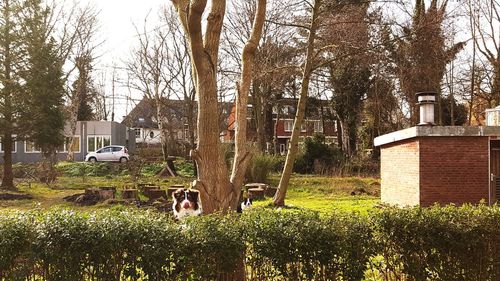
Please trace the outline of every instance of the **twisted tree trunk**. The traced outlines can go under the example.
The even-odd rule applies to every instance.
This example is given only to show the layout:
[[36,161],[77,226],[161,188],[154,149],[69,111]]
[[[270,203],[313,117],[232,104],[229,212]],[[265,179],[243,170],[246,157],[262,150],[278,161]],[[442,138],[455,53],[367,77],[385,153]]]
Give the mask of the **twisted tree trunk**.
[[193,74],[198,101],[198,117],[197,121],[198,137],[198,147],[190,152],[196,163],[198,175],[192,186],[199,190],[205,213],[211,213],[219,211],[235,210],[243,182],[245,171],[250,159],[249,153],[246,149],[246,108],[248,100],[248,93],[252,79],[252,69],[254,62],[255,52],[260,39],[265,17],[266,0],[259,0],[258,2],[251,35],[243,51],[242,58],[243,68],[240,81],[237,85],[236,118],[236,148],[234,162],[231,176],[230,178],[220,144],[219,129],[217,87],[216,75],[220,37],[226,4],[225,0],[211,0],[210,11],[207,19],[205,33],[202,32],[202,18],[207,5],[207,0],[172,0],[178,14],[188,41]]

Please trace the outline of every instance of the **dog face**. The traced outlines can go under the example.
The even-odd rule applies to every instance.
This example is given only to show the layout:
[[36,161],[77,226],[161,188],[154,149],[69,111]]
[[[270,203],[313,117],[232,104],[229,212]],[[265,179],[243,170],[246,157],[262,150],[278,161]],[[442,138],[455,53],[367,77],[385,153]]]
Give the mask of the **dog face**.
[[246,209],[250,208],[252,205],[252,199],[250,198],[245,198],[243,202],[241,204],[241,210],[244,211]]
[[181,188],[172,193],[173,199],[173,209],[174,215],[176,219],[181,219],[190,216],[201,215],[202,211],[201,201],[200,199],[199,192],[195,190],[189,189]]

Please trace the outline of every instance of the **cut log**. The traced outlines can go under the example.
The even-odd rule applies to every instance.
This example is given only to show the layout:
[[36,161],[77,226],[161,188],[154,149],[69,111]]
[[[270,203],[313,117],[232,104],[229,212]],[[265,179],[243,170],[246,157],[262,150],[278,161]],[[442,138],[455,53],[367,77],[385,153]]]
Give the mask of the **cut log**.
[[166,190],[158,189],[151,189],[148,191],[148,195],[147,195],[150,201],[154,201],[161,198],[166,199],[167,199],[167,194]]
[[122,198],[130,200],[130,199],[137,200],[139,198],[139,194],[137,189],[126,189],[122,191]]
[[264,189],[259,187],[260,188],[249,188],[248,191],[249,197],[252,199],[264,199],[265,191]]
[[115,197],[115,193],[113,189],[107,189],[109,190],[104,189],[106,190],[98,190],[99,198],[100,200],[105,201],[103,200],[114,199]]

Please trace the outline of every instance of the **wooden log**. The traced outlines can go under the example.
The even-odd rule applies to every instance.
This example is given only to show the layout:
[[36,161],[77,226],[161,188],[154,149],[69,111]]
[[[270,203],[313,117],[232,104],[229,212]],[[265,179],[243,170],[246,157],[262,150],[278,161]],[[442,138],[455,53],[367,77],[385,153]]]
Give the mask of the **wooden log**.
[[99,197],[100,200],[105,201],[103,200],[114,199],[115,197],[115,193],[112,188],[108,190],[100,190],[98,191]]
[[88,195],[99,195],[99,190],[95,188],[86,188],[85,190],[85,194]]
[[247,190],[251,188],[260,188],[266,190],[268,188],[267,184],[263,183],[249,183],[245,185],[245,189]]
[[105,186],[103,187],[99,187],[99,190],[110,190],[114,192],[116,192],[116,187],[112,186]]
[[142,192],[144,195],[149,197],[149,192],[152,190],[156,190],[160,189],[160,187],[155,185],[147,185],[143,187]]
[[132,199],[137,200],[139,198],[139,194],[137,189],[124,189],[122,192],[122,198],[125,199]]
[[167,194],[166,190],[158,189],[152,189],[148,191],[148,197],[150,201],[154,201],[161,198],[166,199],[167,199]]
[[265,191],[264,189],[259,187],[260,188],[249,188],[248,191],[249,197],[252,199],[264,199]]

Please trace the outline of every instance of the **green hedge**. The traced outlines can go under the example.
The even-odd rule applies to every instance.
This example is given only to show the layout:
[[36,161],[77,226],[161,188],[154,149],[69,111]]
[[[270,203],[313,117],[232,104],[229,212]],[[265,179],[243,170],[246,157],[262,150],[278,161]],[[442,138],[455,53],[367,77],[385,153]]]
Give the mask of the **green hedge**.
[[193,218],[180,223],[173,222],[168,214],[139,211],[100,211],[85,213],[62,210],[0,213],[0,280],[223,280],[235,280],[238,272],[246,274],[248,280],[500,280],[500,207],[461,207],[396,209],[389,208],[373,214],[369,217],[346,213],[335,213],[328,217],[320,217],[317,213],[293,210],[251,210],[240,217],[234,214],[225,216],[215,215]]

